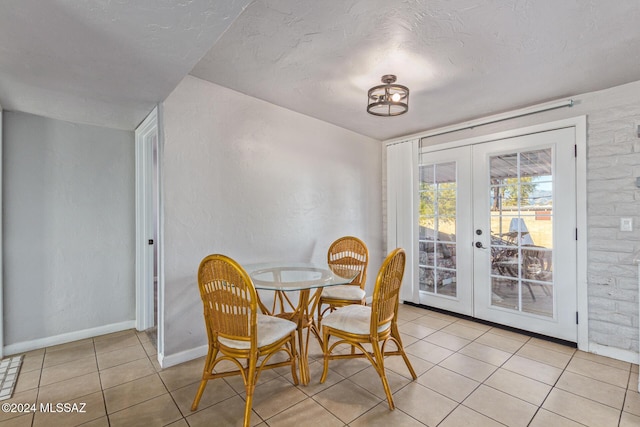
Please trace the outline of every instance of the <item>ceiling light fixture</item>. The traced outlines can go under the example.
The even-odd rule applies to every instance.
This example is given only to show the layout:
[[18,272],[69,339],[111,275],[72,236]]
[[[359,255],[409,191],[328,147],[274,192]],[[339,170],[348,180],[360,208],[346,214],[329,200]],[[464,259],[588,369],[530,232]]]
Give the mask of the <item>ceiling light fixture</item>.
[[385,84],[372,87],[368,92],[368,99],[367,112],[377,116],[395,116],[403,114],[408,111],[408,107],[409,89],[403,85],[394,84],[396,80],[396,75],[383,75],[381,81]]

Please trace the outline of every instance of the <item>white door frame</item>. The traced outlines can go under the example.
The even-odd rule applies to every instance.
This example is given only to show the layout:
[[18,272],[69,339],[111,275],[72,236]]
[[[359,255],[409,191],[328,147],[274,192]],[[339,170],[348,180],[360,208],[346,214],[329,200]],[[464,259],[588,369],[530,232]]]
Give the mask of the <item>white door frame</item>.
[[[135,173],[136,235],[136,328],[141,331],[153,327],[155,323],[154,314],[154,262],[157,262],[158,274],[158,350],[160,355],[163,342],[162,324],[159,320],[163,317],[161,299],[163,288],[161,284],[163,278],[160,252],[161,246],[160,229],[154,234],[154,228],[156,223],[153,192],[154,187],[153,178],[154,169],[153,152],[154,140],[157,144],[158,159],[160,159],[161,136],[159,122],[159,108],[155,107],[152,111],[138,127],[135,132],[135,159],[136,169]],[[158,238],[154,243],[157,249],[158,259],[154,260],[154,245],[149,243],[149,239]]]
[[[3,269],[4,261],[2,249],[3,245],[0,243],[0,359],[4,358],[4,337],[3,333],[4,327],[3,321],[4,317],[3,305],[4,307],[3,288]],[[2,154],[3,150],[3,111],[0,105],[0,242],[3,242],[2,226],[3,222],[2,214],[3,208],[2,199],[3,201],[2,188],[3,184],[1,179],[3,174],[2,169],[3,158]]]
[[[557,129],[571,127],[575,128],[576,148],[576,219],[578,240],[577,241],[577,269],[576,273],[577,299],[577,307],[579,319],[577,335],[577,344],[579,349],[589,352],[588,329],[588,305],[587,282],[587,203],[586,198],[587,168],[586,145],[587,138],[586,115],[551,122],[467,139],[425,147],[422,152],[434,151],[470,145]],[[419,134],[412,137],[420,137]]]
[[[545,314],[528,312],[523,307],[524,302],[518,301],[516,308],[496,303],[493,276],[494,272],[491,265],[492,253],[489,249],[474,249],[474,273],[478,281],[474,282],[475,317],[546,335],[573,342],[577,342],[576,305],[577,301],[576,264],[575,218],[576,213],[575,190],[575,127],[566,127],[546,132],[539,132],[507,139],[503,139],[473,146],[473,158],[475,159],[474,180],[483,184],[474,187],[474,228],[487,231],[491,230],[490,200],[488,196],[489,180],[491,168],[490,157],[523,152],[547,150],[551,157],[551,167],[553,199],[553,221],[549,224],[552,228],[552,244],[543,246],[550,247],[553,255],[553,272],[551,281],[552,311]],[[489,247],[493,246],[488,232],[481,236],[477,236],[475,240]],[[524,274],[517,272],[512,275],[524,278]],[[502,272],[497,275],[511,275]],[[563,262],[558,262],[561,256]],[[522,250],[527,251],[523,245]]]

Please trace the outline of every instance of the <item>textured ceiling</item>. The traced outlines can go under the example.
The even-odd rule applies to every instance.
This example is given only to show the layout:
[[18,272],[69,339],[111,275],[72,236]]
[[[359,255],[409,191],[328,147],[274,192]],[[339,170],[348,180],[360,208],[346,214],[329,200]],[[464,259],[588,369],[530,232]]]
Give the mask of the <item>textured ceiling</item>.
[[[0,2],[0,103],[4,108],[66,120],[132,130],[157,103],[163,100],[187,73],[258,98],[381,140],[560,98],[640,80],[640,4],[635,0],[264,0],[4,0]],[[365,112],[367,88],[379,84],[382,74],[397,74],[399,83],[411,88],[410,111],[401,117],[386,118],[370,116]]]
[[[193,70],[192,75],[378,139],[386,139],[568,96],[610,87],[640,79],[640,3],[636,0],[534,0],[257,0],[250,5]],[[366,114],[367,89],[378,84],[383,74],[397,74],[398,82],[411,88],[409,113],[387,119]]]
[[0,0],[0,105],[7,110],[21,111],[59,119],[124,129],[134,129],[157,103],[165,99],[176,86],[209,49],[250,1],[125,0]]

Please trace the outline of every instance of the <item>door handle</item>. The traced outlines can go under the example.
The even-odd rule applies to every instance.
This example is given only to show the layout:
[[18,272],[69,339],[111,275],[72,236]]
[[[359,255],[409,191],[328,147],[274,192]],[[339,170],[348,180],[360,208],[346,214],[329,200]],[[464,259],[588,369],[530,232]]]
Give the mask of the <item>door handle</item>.
[[476,242],[475,241],[475,246],[476,248],[487,249],[487,247],[484,247],[482,242],[478,242],[480,241]]

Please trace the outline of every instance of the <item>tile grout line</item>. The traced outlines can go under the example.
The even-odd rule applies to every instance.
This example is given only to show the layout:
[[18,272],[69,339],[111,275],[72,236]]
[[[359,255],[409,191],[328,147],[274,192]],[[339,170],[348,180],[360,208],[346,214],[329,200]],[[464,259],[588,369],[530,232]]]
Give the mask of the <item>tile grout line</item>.
[[100,385],[103,402],[105,410],[105,415],[107,422],[107,423],[110,427],[111,423],[109,416],[107,402],[106,403],[105,389],[102,382],[102,377],[99,364],[98,365],[97,349],[96,351],[95,339],[92,340],[92,341],[95,360],[96,362],[96,366],[98,374],[98,378]]
[[[456,409],[461,406],[473,411],[498,423],[503,425],[505,424],[485,414],[483,414],[463,404],[467,399],[483,385],[497,391],[512,397],[517,398],[517,397],[497,389],[486,384],[486,381],[490,378],[500,369],[522,348],[531,340],[527,339],[522,345],[512,352],[505,352],[511,354],[508,358],[493,370],[493,372],[482,381],[478,381],[478,385],[460,402],[458,404],[439,424],[440,424]],[[495,348],[484,344],[476,342],[479,339],[489,333],[493,328],[487,330],[482,334],[458,350],[453,354],[461,354],[463,355],[485,363],[489,363],[471,356],[468,356],[463,353],[458,352],[473,343],[484,345],[491,348]],[[443,369],[446,369],[457,374],[474,381],[475,380],[455,371],[452,371],[445,367],[438,364],[435,366],[439,366]],[[522,399],[523,402],[530,403]],[[500,349],[496,350],[505,351]],[[535,416],[535,412],[532,418]]]
[[[442,321],[449,322],[448,324],[435,329],[415,321],[428,315],[413,317],[411,320],[405,320],[404,325],[409,323],[427,328],[433,331],[424,337],[420,338],[405,334],[416,340],[404,348],[410,347],[410,346],[419,342],[424,342],[450,351],[452,353],[437,363],[427,362],[434,365],[418,376],[422,376],[437,366],[442,369],[449,371],[466,378],[476,381],[472,378],[443,366],[440,364],[457,354],[482,362],[487,363],[494,368],[492,372],[475,386],[460,402],[456,402],[456,404],[436,425],[442,424],[461,406],[473,412],[493,420],[494,419],[465,405],[464,402],[483,385],[487,387],[529,404],[532,403],[513,394],[505,392],[486,383],[497,372],[502,369],[531,380],[536,381],[549,386],[549,390],[544,396],[539,405],[532,404],[537,407],[527,425],[531,425],[543,409],[547,411],[543,406],[549,399],[554,390],[559,390],[585,400],[591,401],[618,411],[618,424],[622,423],[625,405],[631,398],[629,385],[630,379],[634,373],[634,369],[633,364],[629,364],[624,368],[603,362],[594,358],[581,357],[579,350],[575,350],[570,354],[566,363],[560,369],[559,364],[560,358],[552,357],[546,360],[551,360],[553,364],[530,357],[534,355],[544,360],[543,353],[534,352],[529,355],[519,354],[526,346],[530,345],[542,350],[554,352],[560,354],[566,354],[560,351],[540,345],[529,336],[527,337],[526,341],[522,341],[515,350],[506,352],[500,348],[478,342],[477,341],[488,334],[496,335],[506,339],[510,339],[510,337],[492,332],[494,328],[487,329],[475,338],[471,339],[450,332],[444,329],[457,324],[464,327],[472,327],[462,323],[459,323],[461,319],[452,320],[450,319],[444,319],[434,316],[429,316],[438,322]],[[582,396],[564,388],[558,387],[561,379],[566,373],[582,377],[589,380],[598,381],[611,386],[621,389],[624,393],[621,409],[606,403],[601,402],[590,397]],[[514,356],[518,356],[524,359],[554,368],[560,371],[553,384],[549,384],[508,369],[504,367]],[[594,367],[600,365],[604,367],[621,370],[625,372],[626,376],[626,383],[624,387],[609,383],[596,378],[571,370],[570,366],[573,361],[585,361],[593,364]],[[257,416],[256,421],[260,420],[260,423],[264,423],[269,426],[269,420],[296,405],[305,402],[308,398],[317,404],[334,417],[343,422],[332,412],[315,399],[319,393],[329,389],[346,380],[357,387],[369,391],[353,380],[353,377],[364,370],[369,368],[369,365],[353,373],[348,377],[341,377],[342,379],[328,388],[312,394],[307,394],[301,390],[304,395],[303,399],[287,408],[281,410],[277,413],[272,415],[267,419],[262,418],[254,409],[252,417]],[[482,359],[477,355],[468,355],[461,352],[474,343],[508,353],[510,355],[505,360],[498,365],[486,362],[487,359]],[[428,337],[438,332],[442,332],[461,340],[470,341],[454,351],[439,344],[424,340]],[[183,414],[173,393],[168,388],[167,384],[160,374],[152,360],[154,356],[149,354],[146,350],[141,340],[141,336],[135,332],[137,339],[137,343],[142,347],[148,362],[153,366],[153,374],[158,375],[163,385],[165,393],[169,394],[180,415],[183,420],[188,423],[187,418],[188,414]],[[92,339],[93,354],[96,365],[102,398],[105,409],[105,415],[107,423],[111,425],[110,417],[108,413],[105,392],[106,390],[103,386],[101,371],[98,364],[98,353],[96,347],[96,340]],[[36,401],[41,397],[41,383],[43,376],[47,354],[52,354],[55,352],[49,351],[45,348],[41,360],[38,364],[39,368],[37,384]],[[374,394],[375,398],[380,401],[373,406],[357,416],[352,422],[364,416],[386,401]],[[271,380],[280,379],[288,380],[284,372],[274,371],[277,375]],[[394,391],[394,395],[400,391],[406,389],[415,381],[410,381]],[[403,410],[398,409],[399,412],[423,424],[424,423]],[[549,410],[549,413],[567,420],[576,421],[565,416]],[[234,394],[227,399],[238,396],[242,399],[242,394],[228,384],[232,388]],[[450,398],[426,385],[421,385],[444,397]],[[404,377],[401,373],[385,368],[397,375]],[[36,423],[34,414],[31,419],[31,426]],[[412,354],[411,356],[423,360],[421,357]],[[214,406],[222,402],[218,402],[209,406]],[[123,362],[115,367],[129,362]],[[628,413],[634,415],[633,411]],[[318,362],[314,357],[313,361]],[[351,423],[344,423],[345,426]],[[609,415],[613,416],[614,412]],[[398,326],[402,329],[402,325]],[[623,373],[619,373],[621,377]],[[493,358],[488,359],[493,361]],[[618,373],[615,377],[618,378]],[[208,408],[199,409],[204,410]],[[111,351],[117,351],[118,349]]]
[[[525,355],[518,355],[521,357],[539,363],[543,364],[548,365],[557,369],[561,369],[561,373],[555,381],[553,385],[549,385],[550,387],[549,391],[540,405],[534,405],[538,407],[537,408],[535,413],[530,422],[532,422],[536,415],[540,410],[550,394],[554,389],[562,390],[566,392],[574,395],[600,404],[611,408],[618,411],[618,408],[609,405],[592,399],[584,396],[578,395],[569,391],[563,389],[557,386],[560,379],[565,372],[574,372],[567,370],[571,362],[576,359],[582,359],[603,365],[611,368],[615,368],[620,369],[618,367],[591,360],[587,358],[582,358],[578,356],[578,350],[576,349],[570,356],[569,360],[565,363],[563,368],[559,368],[553,365],[549,365],[548,363],[529,358]],[[529,343],[535,346],[547,350],[556,351],[552,349],[548,349],[543,346],[539,346],[530,338],[521,345],[518,349],[511,353],[511,355],[500,367],[496,368],[499,369],[509,360],[521,350],[525,345]],[[633,373],[632,364],[630,364],[628,368],[628,376],[627,383],[626,387],[620,387],[614,384],[606,383],[607,384],[620,388],[625,391],[625,395],[624,399],[625,403],[629,395],[628,393],[629,391],[628,382],[631,377]],[[456,353],[460,352],[464,348],[474,342],[482,336],[491,331],[492,330],[487,330],[484,334],[473,340],[468,344],[456,351]],[[574,374],[582,376],[591,380],[599,381],[598,379],[592,378],[578,373],[574,373]],[[620,412],[620,419],[624,411],[624,402]],[[485,384],[486,380],[479,384],[478,387],[482,384],[484,384],[488,387],[492,387]],[[556,415],[561,417],[567,419],[567,418],[559,414],[552,412]],[[406,323],[413,322],[416,318],[413,319],[406,322]],[[449,335],[454,335],[460,338],[466,339],[465,337],[461,337],[454,334]],[[413,337],[423,341],[425,337],[421,338]],[[467,356],[478,360],[480,360],[472,356]],[[464,406],[462,402],[457,406]],[[430,343],[434,345],[439,345],[434,343]],[[434,366],[439,366],[440,361],[439,363]],[[533,381],[538,381],[532,378],[531,378]],[[562,353],[563,352],[555,351],[558,353]],[[441,330],[445,328],[441,328],[437,330]],[[462,374],[456,372],[457,374],[462,375]],[[414,357],[420,357],[415,355],[414,355]],[[477,390],[477,386],[474,390]],[[427,336],[432,335],[431,333]],[[464,376],[468,379],[469,377]],[[416,323],[421,325],[421,323]],[[448,369],[443,367],[442,367],[444,369]]]

